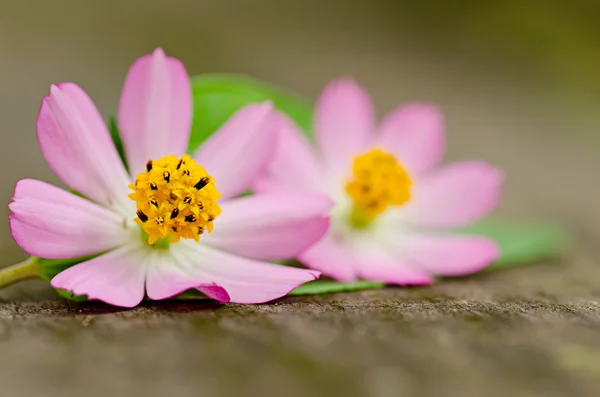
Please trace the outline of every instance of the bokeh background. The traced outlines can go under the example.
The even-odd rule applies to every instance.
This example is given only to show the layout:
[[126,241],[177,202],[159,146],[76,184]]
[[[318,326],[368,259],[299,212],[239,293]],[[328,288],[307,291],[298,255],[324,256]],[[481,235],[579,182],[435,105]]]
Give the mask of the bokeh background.
[[43,159],[35,138],[35,121],[40,102],[52,82],[73,81],[83,86],[106,117],[116,110],[122,82],[132,61],[160,46],[186,64],[190,75],[211,72],[243,73],[289,87],[313,99],[328,80],[336,76],[352,75],[370,90],[382,114],[403,100],[427,100],[441,105],[448,116],[449,158],[474,157],[486,159],[507,170],[506,199],[500,211],[504,216],[555,219],[571,228],[577,238],[595,248],[592,233],[600,231],[600,28],[600,2],[589,0],[420,1],[386,0],[189,0],[104,0],[0,1],[0,118],[3,143],[0,147],[0,201],[2,205],[0,235],[0,257],[5,265],[26,257],[10,238],[6,214],[15,181],[27,177],[58,183]]

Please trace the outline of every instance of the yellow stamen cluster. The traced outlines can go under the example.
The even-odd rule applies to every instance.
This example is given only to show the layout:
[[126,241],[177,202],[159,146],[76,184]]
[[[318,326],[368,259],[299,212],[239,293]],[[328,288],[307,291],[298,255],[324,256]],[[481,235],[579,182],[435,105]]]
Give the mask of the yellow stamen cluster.
[[188,156],[184,154],[181,158],[171,155],[147,163],[146,170],[138,175],[134,184],[128,186],[135,192],[130,194],[129,198],[136,202],[137,216],[135,220],[148,235],[148,244],[153,244],[162,239],[170,236],[170,242],[177,242],[181,238],[193,239],[199,241],[201,235],[206,231],[211,232],[213,228],[213,221],[222,212],[216,200],[221,197],[215,186],[214,179],[208,175],[204,168]]
[[352,169],[353,176],[347,183],[345,187],[346,193],[353,199],[355,207],[352,216],[353,220],[360,224],[368,223],[385,211],[392,205],[399,206],[407,202],[411,197],[410,189],[412,185],[412,181],[404,168],[399,163],[394,156],[380,149],[373,149],[355,158]]

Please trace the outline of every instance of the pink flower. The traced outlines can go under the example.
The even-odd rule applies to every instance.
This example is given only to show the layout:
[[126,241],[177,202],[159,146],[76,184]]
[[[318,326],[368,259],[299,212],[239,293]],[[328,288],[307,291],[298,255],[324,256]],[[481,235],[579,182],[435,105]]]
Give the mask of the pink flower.
[[221,302],[258,303],[281,297],[299,285],[319,277],[319,272],[269,264],[263,261],[292,258],[322,237],[328,227],[328,218],[321,216],[331,208],[331,202],[324,196],[312,193],[300,194],[279,193],[239,198],[269,159],[275,146],[272,107],[269,103],[248,105],[239,111],[191,156],[186,155],[192,120],[192,97],[189,77],[180,61],[166,56],[160,48],[153,53],[137,60],[130,70],[123,89],[118,114],[118,122],[129,168],[125,168],[97,109],[84,91],[72,82],[52,87],[42,103],[37,123],[37,132],[42,152],[50,166],[66,185],[90,199],[85,199],[40,181],[25,179],[17,183],[9,217],[13,238],[29,254],[45,258],[70,258],[99,255],[63,271],[51,280],[52,286],[118,306],[134,307],[147,295],[152,299],[165,299],[194,288]]
[[484,268],[499,256],[499,249],[494,240],[485,237],[460,235],[451,230],[475,221],[493,210],[498,205],[503,176],[498,170],[481,161],[464,161],[436,168],[442,159],[445,144],[443,115],[432,105],[415,103],[399,107],[390,113],[379,126],[375,126],[373,106],[367,93],[352,80],[339,80],[328,84],[318,101],[314,116],[316,148],[312,147],[299,130],[287,117],[280,115],[280,134],[277,152],[264,174],[255,184],[255,190],[262,193],[285,192],[320,192],[328,195],[335,203],[331,216],[331,229],[322,240],[298,257],[306,265],[339,280],[349,281],[360,278],[394,284],[430,284],[436,275],[445,276],[467,275]]

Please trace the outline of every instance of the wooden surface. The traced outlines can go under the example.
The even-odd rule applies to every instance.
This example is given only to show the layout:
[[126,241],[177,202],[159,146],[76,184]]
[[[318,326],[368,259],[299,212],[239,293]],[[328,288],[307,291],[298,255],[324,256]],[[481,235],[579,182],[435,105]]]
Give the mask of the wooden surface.
[[127,312],[97,304],[71,304],[53,299],[44,286],[36,283],[6,291],[0,309],[0,383],[4,395],[15,396],[162,396],[166,395],[249,396],[474,396],[596,396],[600,381],[600,288],[594,261],[583,255],[579,258],[444,283],[430,288],[391,289],[313,297],[286,298],[270,305],[242,306],[195,302],[166,302],[148,305]]

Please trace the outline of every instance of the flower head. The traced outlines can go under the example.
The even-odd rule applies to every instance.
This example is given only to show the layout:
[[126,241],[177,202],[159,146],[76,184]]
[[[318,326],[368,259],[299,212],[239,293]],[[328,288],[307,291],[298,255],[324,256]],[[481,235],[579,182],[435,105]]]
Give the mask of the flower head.
[[146,171],[139,174],[134,183],[129,186],[135,192],[128,196],[136,202],[136,221],[148,235],[148,244],[153,244],[161,239],[169,237],[171,242],[177,242],[182,238],[192,238],[197,242],[205,231],[212,232],[215,219],[222,211],[217,201],[221,196],[216,187],[214,179],[210,177],[204,168],[187,154],[180,157],[172,155],[161,158],[154,162],[150,159],[146,165]]
[[146,295],[152,299],[164,299],[194,288],[222,302],[257,303],[278,298],[303,283],[317,278],[320,272],[273,265],[263,261],[292,258],[319,239],[328,228],[328,220],[324,215],[332,205],[324,195],[279,193],[239,198],[234,198],[249,188],[252,181],[268,162],[276,143],[271,103],[251,104],[241,109],[192,155],[186,154],[190,133],[192,116],[191,84],[183,65],[158,49],[153,54],[142,57],[130,69],[122,92],[118,115],[118,124],[126,155],[128,170],[121,160],[108,131],[93,103],[84,91],[72,82],[50,87],[50,96],[44,97],[37,122],[38,137],[43,154],[50,166],[66,185],[87,198],[81,197],[40,181],[25,179],[17,183],[9,217],[12,234],[16,242],[31,255],[53,259],[94,256],[62,272],[51,280],[52,286],[118,306],[133,307]]
[[279,114],[279,140],[275,155],[263,174],[254,184],[257,192],[319,192],[328,195],[335,203],[331,216],[331,228],[324,238],[299,256],[300,260],[310,267],[340,280],[366,279],[394,284],[427,284],[433,282],[435,275],[448,276],[469,274],[488,266],[499,254],[498,246],[492,239],[476,236],[465,236],[452,231],[482,217],[495,208],[498,202],[503,178],[501,172],[481,161],[466,161],[438,167],[444,152],[444,119],[433,105],[414,103],[398,107],[387,116],[379,126],[375,126],[373,106],[367,93],[352,80],[344,79],[329,83],[317,103],[314,118],[316,148],[312,147],[294,123],[284,115]]

